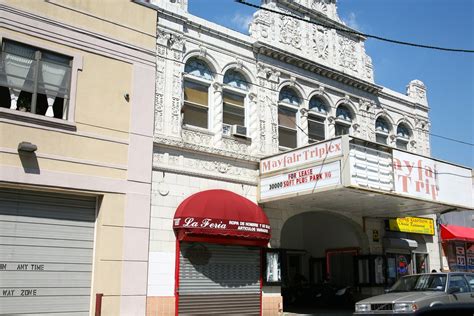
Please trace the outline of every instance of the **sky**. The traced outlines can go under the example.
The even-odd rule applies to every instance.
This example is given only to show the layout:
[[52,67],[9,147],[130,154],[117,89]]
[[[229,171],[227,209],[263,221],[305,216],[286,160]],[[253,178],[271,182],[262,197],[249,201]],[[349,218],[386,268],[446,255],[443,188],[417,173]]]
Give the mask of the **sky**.
[[[431,122],[431,157],[468,167],[474,168],[474,71],[474,53],[463,53],[447,52],[404,46],[368,39],[365,44],[367,54],[372,58],[374,70],[375,83],[401,93],[405,93],[407,84],[412,80],[417,79],[423,81],[427,88],[427,97],[430,108],[429,115]],[[337,0],[338,16],[349,26],[361,32],[397,40],[435,46],[474,50],[474,0]],[[248,24],[251,20],[254,9],[238,3],[233,0],[188,0],[190,13],[248,35]],[[471,144],[468,145],[434,136],[441,136]],[[247,0],[255,4],[260,4],[260,0]]]

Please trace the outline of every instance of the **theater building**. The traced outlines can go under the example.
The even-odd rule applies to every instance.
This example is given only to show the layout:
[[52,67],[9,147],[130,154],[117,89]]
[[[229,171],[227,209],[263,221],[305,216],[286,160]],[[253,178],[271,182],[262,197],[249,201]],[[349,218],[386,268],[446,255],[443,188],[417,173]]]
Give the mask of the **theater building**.
[[155,113],[147,303],[148,315],[201,314],[252,314],[275,315],[293,305],[292,288],[329,282],[337,287],[350,286],[361,296],[383,292],[384,287],[403,275],[440,269],[439,233],[435,215],[449,209],[472,210],[472,186],[469,169],[430,158],[428,105],[426,88],[420,80],[409,81],[406,93],[396,92],[375,83],[371,59],[364,50],[364,37],[341,31],[350,29],[338,18],[335,0],[261,1],[265,8],[299,16],[328,26],[315,25],[273,12],[259,10],[253,16],[249,37],[190,14],[185,0],[152,0],[146,5],[158,12],[156,48]]

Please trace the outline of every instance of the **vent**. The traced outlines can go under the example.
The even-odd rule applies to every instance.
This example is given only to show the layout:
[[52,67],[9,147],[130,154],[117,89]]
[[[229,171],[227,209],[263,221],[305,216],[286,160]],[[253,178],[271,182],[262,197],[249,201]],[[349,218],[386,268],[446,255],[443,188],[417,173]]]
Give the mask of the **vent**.
[[231,133],[233,136],[242,137],[246,138],[247,136],[247,129],[245,126],[237,125],[232,125]]

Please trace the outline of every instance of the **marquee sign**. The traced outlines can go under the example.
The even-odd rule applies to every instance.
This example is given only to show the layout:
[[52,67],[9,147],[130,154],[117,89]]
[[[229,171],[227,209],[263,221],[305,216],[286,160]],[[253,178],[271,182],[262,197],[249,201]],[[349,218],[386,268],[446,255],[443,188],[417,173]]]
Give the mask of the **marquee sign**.
[[314,163],[322,161],[342,155],[342,145],[341,138],[337,138],[326,142],[321,142],[296,150],[264,159],[261,160],[260,165],[260,173],[262,175],[276,171],[299,166],[308,163]]
[[289,172],[285,172],[277,175],[261,179],[260,184],[260,199],[263,200],[273,198],[282,197],[289,194],[294,194],[304,192],[311,193],[315,190],[332,185],[336,185],[341,183],[340,168],[340,161],[336,161],[324,165],[320,165]]
[[402,218],[388,219],[388,226],[389,230],[394,231],[406,232],[411,233],[431,235],[435,235],[434,226],[434,222],[431,218],[411,217],[406,217]]
[[443,203],[463,206],[469,208],[473,208],[473,202],[471,189],[472,185],[472,177],[470,169],[457,166],[445,163],[428,158],[395,150],[393,152],[393,167],[395,188],[395,192],[404,195],[428,200]]

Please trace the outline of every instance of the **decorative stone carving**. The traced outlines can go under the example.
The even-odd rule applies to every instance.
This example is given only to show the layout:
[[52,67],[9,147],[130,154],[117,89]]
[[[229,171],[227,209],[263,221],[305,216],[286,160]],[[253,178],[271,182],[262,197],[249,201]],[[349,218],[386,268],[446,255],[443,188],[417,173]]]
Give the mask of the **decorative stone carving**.
[[356,42],[350,39],[345,37],[339,36],[338,41],[339,46],[338,49],[339,61],[339,65],[343,67],[351,70],[357,72],[358,70]]
[[413,80],[408,84],[407,88],[407,92],[406,94],[411,98],[422,104],[423,104],[427,105],[426,88],[426,87],[422,81],[418,80]]
[[183,129],[181,135],[182,133],[182,137],[183,141],[195,145],[199,144],[201,146],[211,146],[212,135],[203,133],[198,131]]
[[234,152],[221,149],[215,147],[211,145],[211,140],[212,136],[210,134],[204,133],[198,131],[183,129],[181,138],[176,137],[172,137],[157,135],[154,136],[154,142],[169,147],[181,148],[190,151],[202,152],[231,158],[238,159],[245,161],[257,162],[260,160],[256,157],[244,154],[240,152]]
[[162,94],[156,94],[155,99],[155,106],[154,110],[155,120],[155,133],[159,133],[162,132],[163,128],[163,109],[164,111],[163,104],[163,100],[164,98]]
[[158,25],[157,30],[157,44],[160,45],[167,47],[168,47],[169,40],[171,36],[171,33],[165,31],[161,28]]
[[180,155],[173,155],[166,153],[154,153],[153,158],[153,167],[156,169],[166,169],[180,172],[181,173],[192,175],[204,175],[219,178],[238,180],[239,182],[256,183],[258,175],[258,170],[240,167],[224,161],[216,160],[208,160],[191,158]]
[[246,155],[250,154],[249,145],[241,142],[234,139],[228,138],[226,138],[222,140],[222,148],[227,151],[229,151],[241,153]]
[[243,67],[243,62],[240,58],[236,58],[235,62],[236,64],[235,68],[236,67],[238,69],[242,69]]
[[179,98],[173,97],[172,100],[172,112],[171,110],[172,118],[172,133],[175,134],[179,133],[180,120],[181,108],[181,99]]
[[365,56],[365,61],[364,65],[365,75],[367,79],[372,80],[373,80],[373,69],[372,60],[370,56],[366,55]]
[[321,26],[316,25],[312,25],[313,31],[313,38],[312,36],[313,43],[312,48],[313,46],[313,51],[315,55],[318,59],[327,60],[329,56],[329,43],[328,30],[325,28]]
[[285,16],[281,16],[280,19],[281,26],[280,31],[280,42],[286,44],[290,45],[297,49],[300,49],[302,45],[302,41],[301,22],[293,18]]
[[328,8],[328,3],[332,2],[329,0],[310,0],[311,4],[311,8],[324,14],[327,14]]
[[271,30],[272,25],[274,25],[274,18],[273,13],[263,10],[258,10],[254,15],[254,19],[250,26],[249,33],[254,36],[265,39],[269,37],[269,34]]
[[292,76],[290,78],[290,86],[294,87],[296,84],[296,77]]
[[163,132],[164,110],[164,104],[165,82],[165,71],[166,61],[163,57],[157,56],[156,61],[156,68],[155,89],[156,91],[154,108],[155,118],[155,132]]
[[201,45],[199,47],[199,55],[204,58],[204,56],[205,58],[207,54],[207,50],[206,47],[205,47]]

